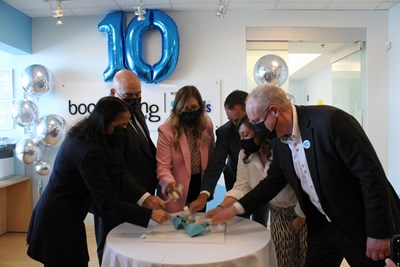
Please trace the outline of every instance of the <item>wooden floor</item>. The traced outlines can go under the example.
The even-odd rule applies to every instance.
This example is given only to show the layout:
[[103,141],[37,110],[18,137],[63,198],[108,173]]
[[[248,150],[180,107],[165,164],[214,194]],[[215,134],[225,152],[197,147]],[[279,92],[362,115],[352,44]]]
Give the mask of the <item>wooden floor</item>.
[[[43,267],[43,264],[31,259],[26,253],[26,233],[7,233],[7,234],[0,236],[0,267]],[[96,244],[94,234],[93,225],[87,225],[87,239],[89,250],[89,254],[90,258],[89,267],[99,267],[96,251]]]
[[[26,255],[26,244],[25,246],[26,233],[7,233],[7,234],[0,236],[0,267],[42,267],[43,265],[37,261],[33,260]],[[99,267],[98,263],[96,251],[96,244],[94,234],[93,225],[87,225],[87,240],[89,249],[89,253],[90,257],[89,267]],[[341,267],[350,267],[345,260],[341,265]]]

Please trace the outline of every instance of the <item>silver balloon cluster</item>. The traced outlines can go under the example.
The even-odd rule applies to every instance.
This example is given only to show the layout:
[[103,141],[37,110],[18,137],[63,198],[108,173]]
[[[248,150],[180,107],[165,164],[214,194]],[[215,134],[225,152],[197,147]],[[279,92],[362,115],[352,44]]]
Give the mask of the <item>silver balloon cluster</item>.
[[[28,134],[16,144],[15,150],[17,159],[23,163],[29,165],[33,163],[36,173],[43,176],[49,174],[51,169],[51,162],[42,159],[43,150],[55,146],[60,143],[64,135],[65,123],[65,119],[58,115],[51,114],[38,118],[38,107],[34,102],[25,99],[17,101],[13,106],[11,113],[14,122],[19,126],[27,128]],[[27,67],[22,75],[21,83],[25,91],[31,96],[41,96],[52,88],[51,76],[46,67],[39,65],[32,65]],[[34,130],[30,131],[32,127]]]
[[269,54],[262,57],[256,62],[253,73],[255,81],[258,85],[269,83],[280,86],[285,83],[288,77],[288,68],[286,63],[280,56]]
[[30,96],[40,96],[50,91],[53,85],[53,79],[52,74],[45,66],[37,64],[33,64],[25,68],[24,72],[23,72],[21,80],[21,84],[26,93]]

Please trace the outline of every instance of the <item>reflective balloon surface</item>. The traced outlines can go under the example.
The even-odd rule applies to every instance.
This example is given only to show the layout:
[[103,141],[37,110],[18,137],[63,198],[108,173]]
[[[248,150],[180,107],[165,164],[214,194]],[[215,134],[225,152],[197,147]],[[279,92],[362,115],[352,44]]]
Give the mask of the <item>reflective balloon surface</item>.
[[31,164],[38,160],[41,154],[41,151],[39,147],[32,139],[28,138],[24,138],[24,139],[20,141],[16,144],[15,151],[17,159],[24,163],[25,164]]
[[[128,26],[126,37],[125,49],[126,51],[126,62],[129,69],[136,73],[141,80],[150,83],[156,83],[164,80],[174,71],[178,61],[179,51],[179,37],[177,27],[174,21],[166,14],[157,10],[147,10],[145,16],[145,20],[132,19]],[[162,38],[162,49],[161,60],[152,66],[143,60],[142,52],[142,37],[146,31],[154,28],[160,31]]]
[[21,100],[19,101],[13,105],[11,112],[12,117],[15,123],[22,127],[30,126],[31,125],[37,120],[38,116],[38,109],[37,105],[33,102],[28,100]]
[[36,64],[26,67],[22,74],[21,84],[26,93],[30,96],[36,96],[38,97],[48,92],[53,86],[53,81],[52,74],[45,66]]
[[118,70],[125,69],[124,62],[124,26],[125,22],[124,17],[124,12],[120,11],[108,14],[98,25],[99,32],[103,32],[107,35],[108,43],[108,54],[109,64],[103,75],[105,81],[111,81],[114,75]]
[[36,136],[39,144],[46,146],[53,146],[59,143],[63,136],[65,122],[60,115],[49,114],[51,115],[44,116],[39,119],[36,124]]
[[51,170],[51,163],[48,161],[43,160],[39,159],[34,164],[35,170],[37,174],[44,176],[48,174]]
[[254,69],[254,76],[255,82],[259,85],[266,83],[269,83],[280,86],[285,83],[288,77],[288,68],[286,62],[280,57],[276,55],[270,54],[262,57],[256,62]]

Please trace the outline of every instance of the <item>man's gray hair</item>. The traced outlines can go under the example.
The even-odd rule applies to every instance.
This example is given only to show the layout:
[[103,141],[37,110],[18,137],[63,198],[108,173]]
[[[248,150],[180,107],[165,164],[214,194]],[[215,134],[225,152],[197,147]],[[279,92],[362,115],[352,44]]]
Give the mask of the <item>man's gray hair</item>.
[[255,99],[257,104],[263,104],[268,106],[272,104],[275,104],[281,107],[282,110],[285,111],[289,110],[292,104],[290,100],[289,100],[285,91],[281,88],[277,86],[270,84],[263,84],[258,86],[249,93],[248,99],[251,98]]

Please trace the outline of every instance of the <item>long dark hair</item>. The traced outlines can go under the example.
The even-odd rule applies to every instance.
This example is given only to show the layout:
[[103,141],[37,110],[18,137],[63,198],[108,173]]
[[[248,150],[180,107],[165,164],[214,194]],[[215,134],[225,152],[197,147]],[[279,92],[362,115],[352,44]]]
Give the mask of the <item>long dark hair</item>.
[[126,112],[130,112],[130,108],[128,104],[122,100],[116,97],[111,96],[107,96],[102,98],[97,102],[95,107],[89,116],[75,124],[68,132],[68,136],[82,138],[82,139],[95,138],[103,138],[104,134],[104,128],[108,125],[113,121],[122,113]]
[[[265,155],[266,155],[267,161],[271,161],[272,151],[271,145],[271,141],[270,139],[262,138],[260,140],[260,147]],[[239,118],[239,119],[236,126],[237,134],[239,134],[239,127],[243,124],[249,129],[255,131],[255,130],[253,126],[249,121],[247,114],[246,114]],[[251,155],[245,155],[244,159],[243,157],[243,162],[246,164],[250,162],[249,160],[249,156]]]

